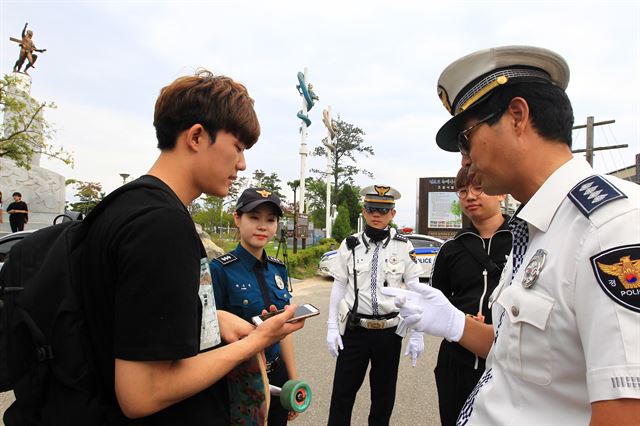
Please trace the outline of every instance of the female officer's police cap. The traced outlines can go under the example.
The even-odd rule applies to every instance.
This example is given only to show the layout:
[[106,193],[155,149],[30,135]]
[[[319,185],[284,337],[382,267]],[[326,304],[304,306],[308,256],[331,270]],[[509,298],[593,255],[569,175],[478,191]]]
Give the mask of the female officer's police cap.
[[281,217],[283,214],[279,197],[269,190],[265,188],[246,188],[238,199],[235,210],[244,213],[250,212],[263,203],[271,203],[276,209],[277,215]]
[[457,152],[457,136],[465,124],[467,112],[487,98],[497,88],[518,82],[538,82],[557,86],[565,90],[569,81],[569,68],[565,60],[558,54],[546,49],[529,46],[504,46],[477,51],[461,58],[450,64],[442,73],[438,81],[438,95],[445,107],[453,117],[442,126],[435,137],[439,147],[446,151]]
[[400,192],[390,186],[382,185],[371,185],[360,190],[360,195],[364,197],[364,207],[381,208],[395,208],[395,201],[401,198]]

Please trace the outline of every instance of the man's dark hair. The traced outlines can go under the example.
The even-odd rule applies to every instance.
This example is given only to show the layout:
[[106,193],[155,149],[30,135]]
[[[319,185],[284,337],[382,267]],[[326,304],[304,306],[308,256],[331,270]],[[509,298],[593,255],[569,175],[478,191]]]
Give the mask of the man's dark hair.
[[569,98],[563,90],[556,86],[531,82],[529,83],[518,83],[506,86],[495,90],[488,99],[469,111],[469,116],[478,119],[496,111],[500,113],[486,122],[491,125],[495,124],[506,110],[511,100],[516,97],[521,97],[526,100],[529,107],[529,112],[532,125],[539,135],[546,139],[562,141],[571,147],[572,143],[572,129],[574,121],[573,111]]
[[218,131],[222,130],[231,133],[236,137],[248,148],[255,144],[260,134],[260,126],[254,108],[254,102],[244,85],[233,81],[230,77],[216,76],[206,70],[199,70],[195,76],[189,76],[181,77],[162,89],[155,105],[154,122],[159,150],[172,150],[175,146],[177,136],[183,131],[196,124],[202,124],[214,143]]
[[15,192],[11,195],[14,196],[22,197],[21,193],[19,192]]
[[454,185],[456,190],[467,187],[467,186],[470,182],[469,181],[469,167],[461,167],[458,172],[456,176],[454,181]]

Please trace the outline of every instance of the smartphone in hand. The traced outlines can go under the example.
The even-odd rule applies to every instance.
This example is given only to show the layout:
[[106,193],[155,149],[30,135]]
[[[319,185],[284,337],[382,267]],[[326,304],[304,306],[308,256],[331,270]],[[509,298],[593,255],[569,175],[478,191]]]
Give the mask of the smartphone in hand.
[[[293,317],[287,321],[291,323],[303,319],[314,316],[319,315],[319,311],[316,307],[311,304],[305,304],[301,305],[298,305],[295,312]],[[255,325],[258,325],[265,321],[266,319],[284,312],[284,310],[277,310],[266,314],[252,317],[252,320]]]

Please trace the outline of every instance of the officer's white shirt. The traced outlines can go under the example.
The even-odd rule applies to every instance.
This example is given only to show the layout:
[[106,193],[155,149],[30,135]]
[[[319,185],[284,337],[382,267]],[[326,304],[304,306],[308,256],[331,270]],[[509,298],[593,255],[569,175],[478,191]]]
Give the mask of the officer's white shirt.
[[[378,307],[378,315],[382,315],[397,312],[393,297],[382,295],[378,290],[384,286],[386,280],[388,287],[400,287],[403,281],[417,280],[422,271],[421,267],[411,258],[410,254],[414,249],[410,241],[401,241],[394,238],[396,231],[393,227],[390,231],[391,238],[385,248],[384,243],[386,239],[380,242],[377,263],[373,262],[376,244],[363,233],[353,235],[358,238],[359,243],[355,248],[355,263],[359,293],[357,310],[358,314],[373,315],[372,298],[375,297]],[[351,250],[346,247],[346,239],[340,244],[336,266],[333,272],[335,280],[346,284],[345,300],[350,308],[353,308],[354,300],[353,259]],[[375,276],[373,292],[371,284],[373,274]],[[363,243],[362,238],[366,239],[369,248]]]
[[[640,186],[610,176],[605,178],[629,198],[612,201],[595,210],[588,217],[581,213],[567,195],[576,184],[595,173],[584,160],[575,158],[553,173],[517,216],[528,222],[529,244],[518,272],[512,281],[512,257],[507,264],[499,285],[491,296],[493,321],[497,338],[488,357],[486,371],[461,413],[458,424],[506,425],[525,424],[588,424],[591,416],[591,402],[623,398],[640,398],[640,314],[618,303],[608,296],[598,282],[590,258],[611,248],[640,244]],[[538,278],[529,289],[523,287],[523,276],[531,259],[539,248],[547,252],[545,263]]]

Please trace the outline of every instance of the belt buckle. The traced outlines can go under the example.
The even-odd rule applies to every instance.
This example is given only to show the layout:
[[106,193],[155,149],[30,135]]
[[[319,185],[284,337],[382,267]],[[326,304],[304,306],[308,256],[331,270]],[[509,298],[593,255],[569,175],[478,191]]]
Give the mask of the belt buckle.
[[383,329],[385,328],[386,320],[368,320],[367,323],[367,328],[370,329]]

